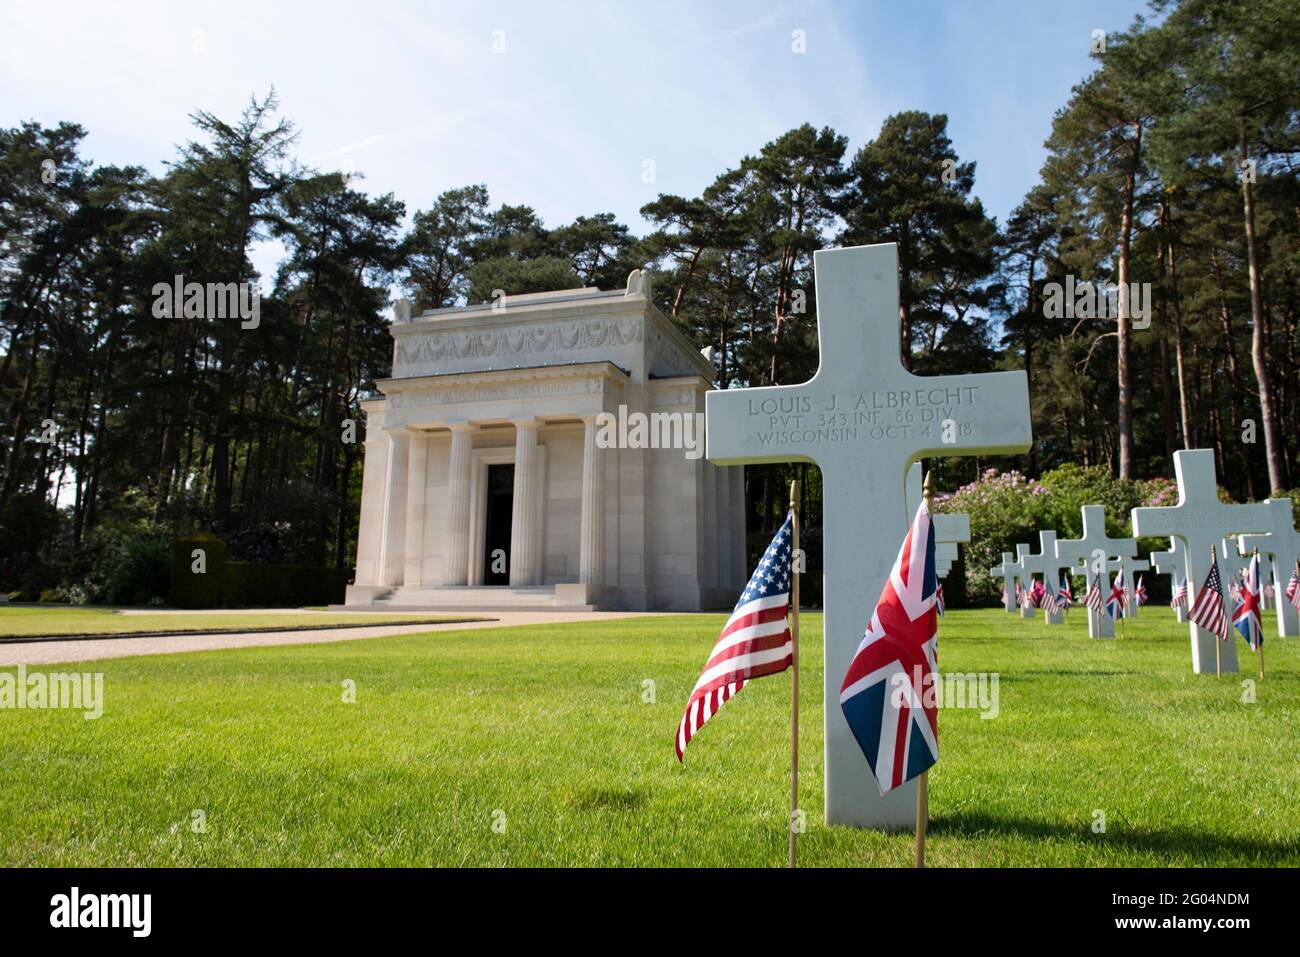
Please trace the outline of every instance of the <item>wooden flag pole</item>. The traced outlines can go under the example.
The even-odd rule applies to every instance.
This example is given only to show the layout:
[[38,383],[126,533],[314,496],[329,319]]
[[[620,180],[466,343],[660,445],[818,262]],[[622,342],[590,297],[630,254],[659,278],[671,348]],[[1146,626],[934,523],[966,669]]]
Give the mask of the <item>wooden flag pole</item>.
[[[1263,587],[1261,582],[1257,580],[1256,584],[1260,590],[1257,607],[1259,614],[1260,629],[1258,646],[1259,664],[1259,676],[1261,680],[1264,678],[1264,668],[1263,647],[1264,641],[1262,621],[1262,597]],[[1253,560],[1258,561],[1259,550],[1256,548],[1253,554]]]
[[[1215,635],[1216,661],[1216,677],[1221,678],[1221,649],[1222,639],[1220,635]],[[1212,568],[1216,563],[1217,559],[1215,546],[1211,546],[1211,550]],[[1220,589],[1220,599],[1223,599],[1222,589]],[[1225,615],[1226,613],[1226,603],[1225,605]]]
[[801,555],[799,549],[798,481],[793,480],[790,489],[790,509],[792,517],[792,551],[791,555],[792,581],[790,598],[791,616],[792,657],[791,670],[792,677],[791,722],[791,762],[788,867],[796,868],[798,797],[799,690],[799,619]]
[[[925,868],[925,842],[928,819],[928,791],[927,784],[928,772],[922,772],[918,779],[915,834],[915,868]],[[932,513],[934,489],[933,475],[931,471],[926,476],[923,486],[923,496],[927,511]]]

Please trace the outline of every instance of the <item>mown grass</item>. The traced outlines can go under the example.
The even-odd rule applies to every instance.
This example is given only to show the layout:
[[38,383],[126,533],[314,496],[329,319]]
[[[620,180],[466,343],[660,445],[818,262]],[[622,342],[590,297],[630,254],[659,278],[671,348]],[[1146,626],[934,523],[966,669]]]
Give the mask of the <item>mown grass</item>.
[[460,615],[412,614],[258,612],[215,614],[196,613],[140,614],[124,615],[111,608],[82,607],[13,606],[0,608],[0,637],[23,637],[44,635],[150,633],[167,633],[215,630],[234,632],[245,630],[340,625],[377,625],[413,622],[465,621],[488,616]]
[[[682,768],[671,746],[680,711],[724,616],[696,616],[443,633],[327,644],[121,659],[83,666],[105,674],[105,713],[95,722],[69,711],[0,711],[0,862],[10,865],[782,865],[786,853],[789,674],[753,682],[695,738]],[[930,775],[931,821],[927,861],[934,866],[1297,865],[1300,856],[1300,641],[1271,638],[1256,703],[1243,703],[1243,680],[1254,674],[1252,656],[1239,641],[1244,674],[1220,679],[1190,674],[1187,634],[1166,609],[1149,609],[1121,641],[1089,641],[1080,615],[1056,629],[994,611],[950,612],[941,629],[941,661],[947,672],[998,672],[1000,715],[984,721],[974,709],[941,713],[942,759]],[[804,865],[909,865],[912,838],[822,825],[821,616],[804,615],[801,805],[809,811],[800,857]],[[356,682],[356,704],[342,702],[344,679]],[[204,834],[191,828],[196,809],[207,818]],[[1098,810],[1105,813],[1105,833],[1093,831]]]

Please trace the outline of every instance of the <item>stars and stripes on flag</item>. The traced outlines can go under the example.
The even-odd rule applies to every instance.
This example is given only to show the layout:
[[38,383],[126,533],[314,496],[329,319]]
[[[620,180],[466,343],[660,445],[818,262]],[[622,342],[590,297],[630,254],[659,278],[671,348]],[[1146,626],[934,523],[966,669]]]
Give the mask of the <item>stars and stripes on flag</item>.
[[840,704],[852,732],[864,754],[883,795],[924,772],[938,760],[936,676],[937,663],[937,582],[934,566],[935,540],[930,514],[923,501],[917,511],[881,593],[864,636],[842,681]]
[[1241,591],[1242,595],[1240,603],[1233,613],[1233,625],[1243,636],[1252,650],[1258,650],[1263,641],[1260,601],[1261,592],[1259,579],[1260,573],[1260,556],[1254,555],[1250,562]]
[[1114,619],[1124,618],[1126,601],[1126,591],[1124,583],[1124,570],[1121,568],[1113,581],[1107,604],[1107,613]]
[[1229,636],[1228,618],[1225,612],[1221,587],[1221,580],[1217,560],[1212,560],[1211,567],[1204,584],[1197,595],[1188,617],[1189,619],[1226,642]]
[[1285,593],[1287,598],[1296,609],[1300,612],[1300,564],[1299,562],[1290,580]]
[[710,654],[703,671],[690,695],[676,735],[676,751],[679,762],[688,743],[703,725],[750,680],[785,670],[792,664],[792,638],[787,619],[792,577],[792,553],[793,515],[789,514],[764,553]]
[[1106,614],[1106,611],[1101,592],[1101,580],[1104,573],[1100,573],[1088,580],[1088,587],[1085,596],[1085,605],[1100,616]]
[[1139,576],[1135,589],[1135,601],[1137,606],[1141,607],[1147,604],[1148,596],[1144,583],[1144,576]]
[[1176,609],[1180,607],[1186,608],[1188,603],[1188,586],[1186,581],[1177,584],[1172,598],[1170,603],[1170,607]]

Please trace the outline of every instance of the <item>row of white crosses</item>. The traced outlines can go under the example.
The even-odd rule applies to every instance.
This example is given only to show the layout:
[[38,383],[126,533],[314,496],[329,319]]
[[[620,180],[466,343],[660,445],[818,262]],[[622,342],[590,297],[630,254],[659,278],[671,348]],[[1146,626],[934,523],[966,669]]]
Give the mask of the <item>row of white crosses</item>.
[[[1109,596],[1109,572],[1114,571],[1125,573],[1127,582],[1130,570],[1147,567],[1147,563],[1136,558],[1137,544],[1134,538],[1112,539],[1106,531],[1104,505],[1088,505],[1081,508],[1083,529],[1081,538],[1058,540],[1055,547],[1057,560],[1085,575],[1085,587],[1101,588],[1103,605]],[[1114,636],[1114,618],[1087,608],[1089,636],[1093,638],[1108,638]]]
[[[1167,554],[1181,554],[1182,573],[1189,586],[1189,604],[1193,603],[1208,574],[1212,547],[1220,565],[1220,580],[1225,610],[1234,607],[1226,594],[1248,550],[1251,555],[1256,547],[1271,558],[1277,595],[1283,593],[1300,548],[1300,537],[1294,528],[1292,502],[1288,499],[1270,499],[1262,503],[1229,504],[1219,500],[1213,450],[1196,449],[1175,451],[1174,460],[1179,499],[1175,506],[1135,508],[1131,514],[1134,532],[1144,536],[1168,536],[1176,540],[1176,547]],[[1189,621],[1193,672],[1200,673],[1215,672],[1218,637]],[[1277,601],[1279,636],[1299,635],[1294,614],[1284,614],[1285,601]],[[1220,668],[1227,673],[1237,671],[1235,642],[1222,642]]]

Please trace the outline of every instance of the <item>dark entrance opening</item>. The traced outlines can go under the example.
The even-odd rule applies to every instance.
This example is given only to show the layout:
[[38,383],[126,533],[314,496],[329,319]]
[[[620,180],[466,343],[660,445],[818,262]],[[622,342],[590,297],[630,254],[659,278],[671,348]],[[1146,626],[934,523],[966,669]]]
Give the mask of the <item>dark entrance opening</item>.
[[488,466],[486,498],[484,565],[484,584],[489,585],[509,585],[509,553],[511,536],[514,471],[514,464],[493,464]]

